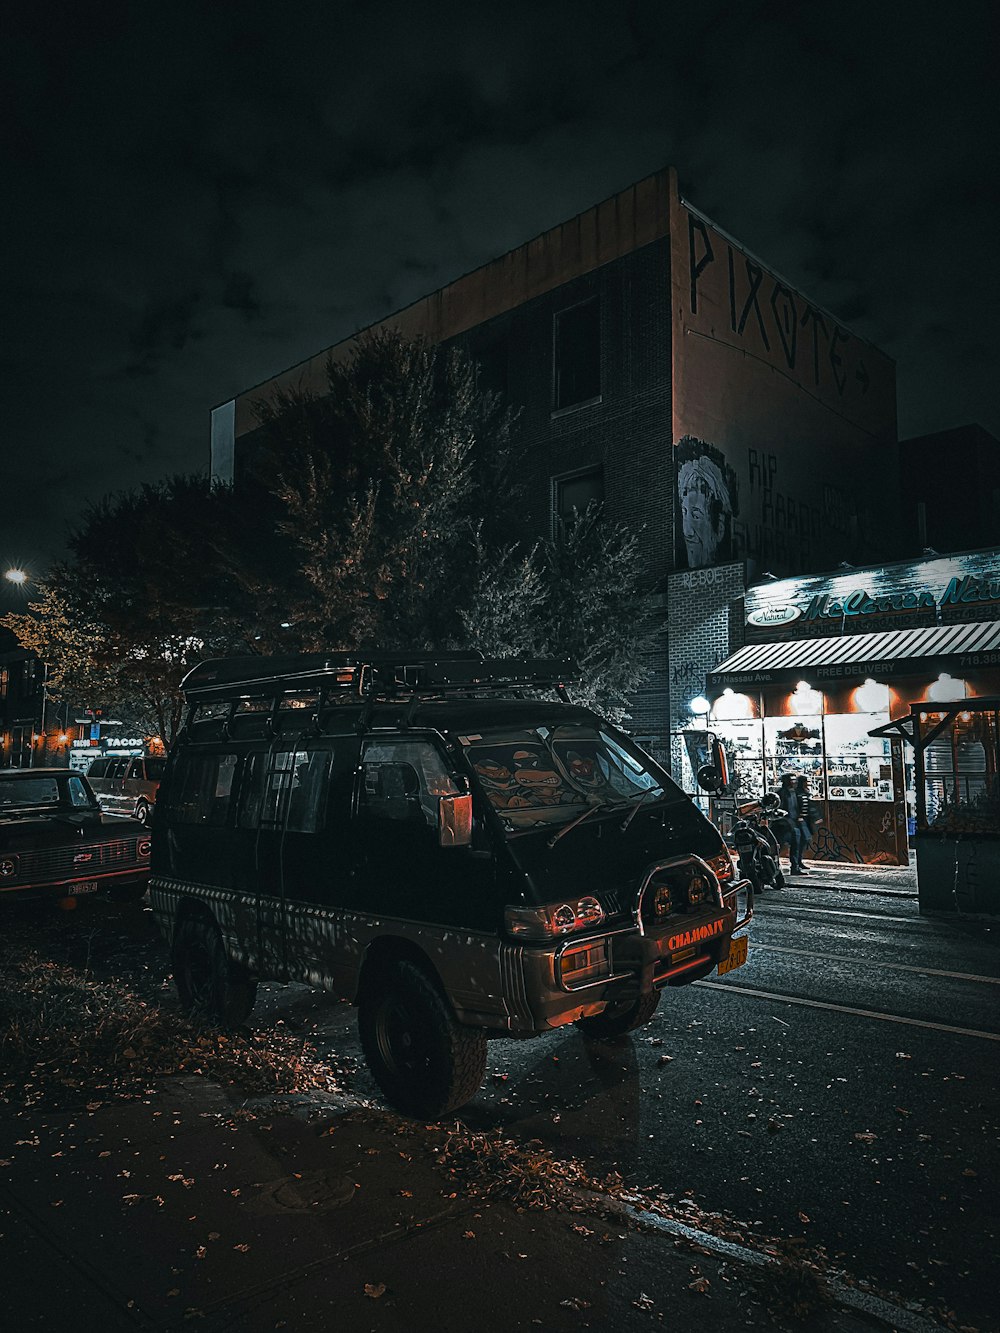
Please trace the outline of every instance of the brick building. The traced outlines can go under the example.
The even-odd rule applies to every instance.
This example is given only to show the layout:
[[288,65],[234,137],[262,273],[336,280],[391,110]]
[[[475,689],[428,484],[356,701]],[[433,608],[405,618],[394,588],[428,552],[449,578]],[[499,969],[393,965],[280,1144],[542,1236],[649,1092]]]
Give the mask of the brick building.
[[[896,540],[889,524],[898,511],[894,364],[882,352],[844,328],[681,198],[674,170],[663,170],[388,317],[380,325],[440,343],[459,343],[480,361],[488,385],[504,390],[518,409],[528,465],[525,535],[550,533],[561,515],[598,497],[610,517],[635,529],[664,626],[653,679],[634,705],[632,730],[679,769],[683,752],[678,733],[691,723],[690,698],[704,688],[706,673],[741,641],[745,584],[764,571],[785,577],[844,561],[859,563],[882,559]],[[212,475],[238,481],[258,429],[253,404],[281,385],[325,390],[326,358],[347,355],[348,339],[222,404],[212,414]]]

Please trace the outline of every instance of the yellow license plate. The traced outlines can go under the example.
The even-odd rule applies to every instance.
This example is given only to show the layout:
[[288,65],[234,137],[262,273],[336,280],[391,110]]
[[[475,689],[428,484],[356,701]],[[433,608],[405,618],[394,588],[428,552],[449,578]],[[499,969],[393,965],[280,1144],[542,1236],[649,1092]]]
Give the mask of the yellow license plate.
[[748,937],[744,935],[731,939],[728,956],[719,963],[717,971],[719,975],[723,975],[745,964],[748,956]]

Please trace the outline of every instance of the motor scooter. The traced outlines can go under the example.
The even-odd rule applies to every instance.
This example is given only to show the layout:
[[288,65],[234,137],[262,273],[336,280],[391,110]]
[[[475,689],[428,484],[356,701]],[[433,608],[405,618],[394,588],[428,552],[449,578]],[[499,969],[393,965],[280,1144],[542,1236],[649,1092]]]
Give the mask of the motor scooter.
[[733,829],[733,839],[738,855],[741,875],[751,881],[755,894],[771,889],[779,890],[785,887],[785,877],[780,865],[778,840],[768,824],[772,820],[786,817],[788,813],[779,806],[778,796],[768,792],[760,801],[740,807]]

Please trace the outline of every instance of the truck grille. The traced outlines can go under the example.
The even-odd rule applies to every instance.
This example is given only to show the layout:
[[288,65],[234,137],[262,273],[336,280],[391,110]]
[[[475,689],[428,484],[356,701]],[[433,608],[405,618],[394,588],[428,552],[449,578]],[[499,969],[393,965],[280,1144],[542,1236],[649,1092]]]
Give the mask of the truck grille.
[[101,843],[76,845],[24,851],[17,854],[18,865],[16,879],[33,881],[72,878],[82,879],[136,863],[136,839],[130,838]]

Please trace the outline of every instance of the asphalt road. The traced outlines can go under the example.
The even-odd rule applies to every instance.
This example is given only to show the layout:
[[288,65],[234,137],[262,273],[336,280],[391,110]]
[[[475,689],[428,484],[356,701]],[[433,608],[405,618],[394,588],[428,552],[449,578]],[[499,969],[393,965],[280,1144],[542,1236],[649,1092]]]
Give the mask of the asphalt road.
[[[616,1043],[585,1043],[574,1028],[529,1041],[499,1040],[491,1044],[485,1085],[461,1116],[474,1129],[498,1128],[518,1140],[538,1139],[556,1154],[586,1159],[595,1175],[617,1170],[630,1185],[656,1187],[692,1213],[721,1212],[754,1232],[823,1247],[839,1267],[919,1303],[956,1310],[957,1322],[983,1329],[999,1328],[995,1273],[1000,1213],[996,1197],[1000,1180],[1000,924],[920,918],[914,899],[836,892],[808,886],[765,897],[752,924],[749,961],[730,975],[667,992],[650,1026]],[[353,1009],[304,988],[267,985],[261,989],[252,1025],[281,1021],[332,1052],[349,1073],[349,1097],[378,1102],[378,1093],[361,1060]],[[93,906],[58,925],[59,954],[102,956],[104,971],[163,970],[168,964],[148,910]]]
[[[1000,1222],[997,1193],[1000,1176],[1000,926],[920,918],[915,900],[808,888],[767,897],[757,905],[748,964],[726,977],[667,992],[651,1025],[619,1043],[586,1044],[573,1029],[532,1041],[499,1040],[491,1045],[487,1082],[462,1116],[475,1129],[499,1127],[518,1139],[539,1139],[555,1153],[587,1159],[596,1174],[618,1170],[631,1185],[653,1185],[703,1211],[726,1213],[754,1230],[824,1248],[845,1270],[925,1304],[945,1303],[963,1321],[982,1329],[1000,1326],[995,1272]],[[321,1022],[326,1040],[359,1060],[353,1090],[376,1101],[378,1095],[358,1055],[351,1008],[328,1005],[307,992],[268,988],[260,1009],[296,1022]]]

